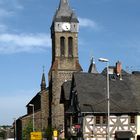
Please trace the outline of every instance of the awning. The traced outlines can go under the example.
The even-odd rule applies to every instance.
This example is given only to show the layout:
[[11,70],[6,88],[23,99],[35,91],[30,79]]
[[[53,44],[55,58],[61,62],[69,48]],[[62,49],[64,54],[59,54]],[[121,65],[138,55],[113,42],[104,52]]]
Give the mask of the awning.
[[134,133],[133,135],[132,131],[116,131],[115,133],[115,137],[119,139],[131,138],[134,137]]

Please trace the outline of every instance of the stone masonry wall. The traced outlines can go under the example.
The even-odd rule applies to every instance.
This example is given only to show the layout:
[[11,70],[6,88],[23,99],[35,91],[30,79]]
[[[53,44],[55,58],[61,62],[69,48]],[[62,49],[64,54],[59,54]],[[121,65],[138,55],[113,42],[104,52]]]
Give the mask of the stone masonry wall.
[[53,98],[52,103],[52,125],[54,128],[61,129],[64,127],[64,108],[63,104],[60,104],[60,99],[61,89],[61,85],[67,80],[71,80],[73,71],[57,71],[59,72],[55,72],[53,81],[52,82],[52,90],[53,96],[52,100]]
[[[38,111],[34,113],[34,125],[35,131],[41,131],[42,127],[42,122],[41,115],[41,111]],[[28,115],[22,118],[22,131],[30,122],[31,121],[32,122],[33,121],[33,117],[31,113],[30,115]]]
[[42,91],[41,92],[41,109],[42,123],[42,129],[44,130],[48,127],[48,123],[49,111],[49,95],[48,91],[44,90]]

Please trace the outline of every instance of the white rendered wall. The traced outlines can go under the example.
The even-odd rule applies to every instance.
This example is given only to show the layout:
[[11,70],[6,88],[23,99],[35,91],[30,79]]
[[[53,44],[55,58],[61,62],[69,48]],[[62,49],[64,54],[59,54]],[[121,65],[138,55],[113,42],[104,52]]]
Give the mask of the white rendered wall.
[[137,118],[137,135],[140,135],[140,115],[138,115]]

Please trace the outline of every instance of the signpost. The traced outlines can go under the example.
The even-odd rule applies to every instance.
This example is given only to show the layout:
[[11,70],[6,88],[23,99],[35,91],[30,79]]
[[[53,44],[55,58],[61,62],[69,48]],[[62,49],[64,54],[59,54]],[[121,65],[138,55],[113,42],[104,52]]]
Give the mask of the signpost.
[[42,132],[32,132],[30,133],[31,137],[31,140],[42,140]]
[[53,133],[53,140],[57,140],[58,135],[58,131],[56,130],[54,130]]

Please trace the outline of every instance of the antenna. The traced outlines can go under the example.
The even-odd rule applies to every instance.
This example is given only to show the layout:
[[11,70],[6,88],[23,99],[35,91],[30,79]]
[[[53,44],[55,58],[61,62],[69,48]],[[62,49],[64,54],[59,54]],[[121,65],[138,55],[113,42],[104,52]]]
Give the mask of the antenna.
[[93,53],[93,50],[91,50],[90,53],[90,62],[92,63],[96,62],[95,61]]
[[43,74],[45,71],[45,66],[43,64]]

